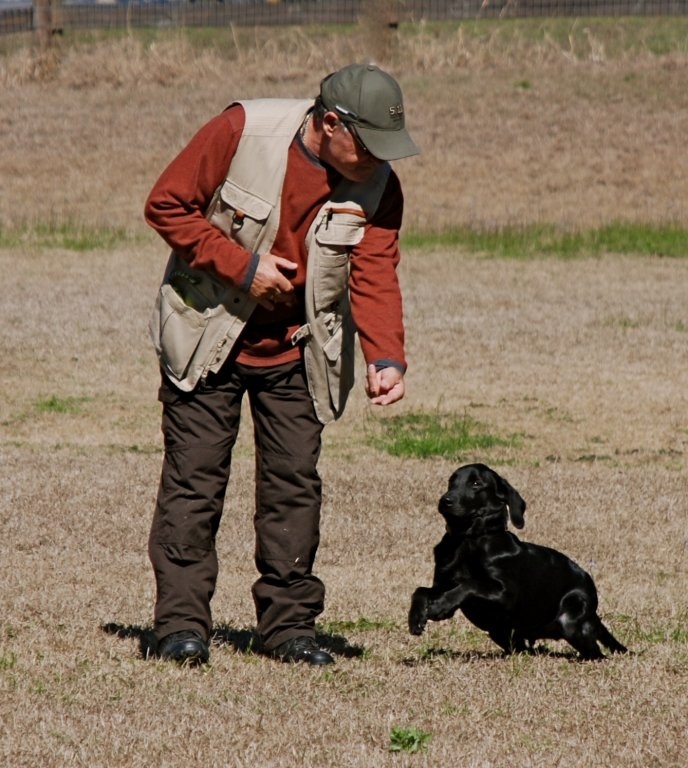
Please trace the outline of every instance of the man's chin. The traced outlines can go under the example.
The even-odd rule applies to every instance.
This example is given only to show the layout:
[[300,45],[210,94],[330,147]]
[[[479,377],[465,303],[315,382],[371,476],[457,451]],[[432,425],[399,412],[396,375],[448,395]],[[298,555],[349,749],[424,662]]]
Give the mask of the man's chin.
[[371,178],[379,166],[379,164],[360,166],[353,169],[347,169],[341,174],[350,181],[359,182],[365,182]]

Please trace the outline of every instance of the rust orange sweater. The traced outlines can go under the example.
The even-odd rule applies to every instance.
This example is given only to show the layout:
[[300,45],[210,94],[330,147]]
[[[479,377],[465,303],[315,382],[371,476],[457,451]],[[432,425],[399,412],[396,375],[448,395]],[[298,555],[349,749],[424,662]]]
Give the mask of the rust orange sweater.
[[[145,219],[173,249],[189,261],[192,266],[211,270],[236,286],[244,284],[252,255],[207,222],[204,214],[214,192],[224,180],[245,124],[242,105],[232,105],[201,128],[163,172],[151,191],[145,205]],[[307,255],[305,237],[316,213],[329,196],[341,178],[335,171],[319,162],[296,137],[290,146],[281,204],[279,229],[271,251],[298,264],[297,273],[288,275],[295,288],[295,301],[289,304],[278,304],[272,312],[258,306],[251,317],[239,341],[237,360],[246,365],[269,366],[297,359],[301,351],[291,345],[290,336],[304,321],[303,293],[305,284]],[[350,289],[352,312],[366,363],[395,366],[405,370],[402,305],[396,270],[399,259],[398,236],[403,210],[403,197],[397,176],[392,171],[376,215],[367,223],[364,238],[351,252]]]

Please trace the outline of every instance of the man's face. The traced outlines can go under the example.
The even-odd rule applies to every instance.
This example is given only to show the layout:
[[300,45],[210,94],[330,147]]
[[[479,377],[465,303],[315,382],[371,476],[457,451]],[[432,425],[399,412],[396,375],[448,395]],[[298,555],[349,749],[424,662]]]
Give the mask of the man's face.
[[333,112],[327,112],[323,119],[323,126],[324,140],[321,146],[320,159],[332,167],[343,176],[352,181],[359,182],[366,181],[384,161],[380,160],[372,155],[365,147],[355,130],[355,126],[345,123]]

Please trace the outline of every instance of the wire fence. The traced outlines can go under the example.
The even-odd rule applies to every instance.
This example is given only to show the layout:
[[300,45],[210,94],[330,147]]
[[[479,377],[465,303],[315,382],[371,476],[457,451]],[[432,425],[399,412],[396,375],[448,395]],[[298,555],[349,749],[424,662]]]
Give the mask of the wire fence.
[[202,26],[206,27],[236,25],[240,26],[354,23],[374,5],[389,26],[425,20],[463,20],[485,18],[628,16],[688,16],[688,0],[391,0],[373,3],[362,0],[177,0],[41,0],[0,0],[0,34],[31,31],[39,27],[39,19],[48,17],[52,33],[81,28],[104,28]]

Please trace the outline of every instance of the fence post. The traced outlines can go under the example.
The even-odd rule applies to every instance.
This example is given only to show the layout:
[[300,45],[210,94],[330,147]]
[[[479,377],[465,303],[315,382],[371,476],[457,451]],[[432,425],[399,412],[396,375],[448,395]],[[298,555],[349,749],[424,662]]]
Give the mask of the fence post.
[[49,50],[51,43],[51,38],[52,20],[50,0],[33,0],[33,13],[35,36],[39,53],[42,58],[46,56]]
[[51,18],[51,34],[54,35],[59,34],[59,35],[63,34],[63,0],[50,0]]
[[397,39],[396,31],[399,25],[402,0],[371,0],[364,5],[362,17],[367,33],[369,48],[379,61],[384,61],[394,56]]
[[381,29],[393,29],[397,28],[400,20],[400,15],[402,0],[371,0],[365,4],[367,9],[365,12],[370,20]]

